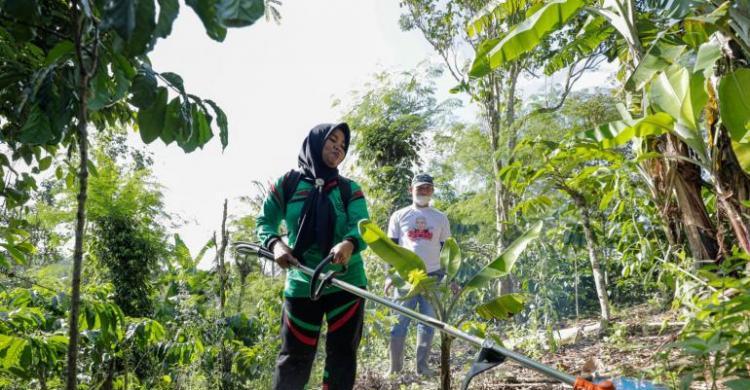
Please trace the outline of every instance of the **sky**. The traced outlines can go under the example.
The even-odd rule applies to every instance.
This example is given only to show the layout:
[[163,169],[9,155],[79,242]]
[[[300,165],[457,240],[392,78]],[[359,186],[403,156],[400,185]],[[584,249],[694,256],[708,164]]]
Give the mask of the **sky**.
[[[252,180],[269,181],[296,166],[296,157],[302,141],[308,130],[318,123],[337,121],[341,116],[343,108],[331,106],[337,97],[346,107],[350,91],[362,89],[376,72],[413,70],[423,62],[440,64],[441,60],[418,32],[401,32],[398,22],[401,11],[397,0],[285,0],[279,8],[282,16],[281,24],[260,20],[250,27],[230,30],[224,42],[220,43],[210,39],[192,9],[182,6],[170,37],[159,41],[150,56],[155,70],[175,72],[183,77],[187,92],[216,101],[227,114],[229,121],[229,145],[223,152],[217,136],[201,150],[186,154],[174,144],[165,147],[159,139],[145,148],[154,154],[154,175],[164,188],[166,210],[184,218],[184,224],[177,229],[193,254],[220,228],[223,199],[229,198],[230,213],[241,213],[236,197],[250,195]],[[447,73],[437,83],[437,99],[456,98],[447,91],[456,84]],[[524,80],[521,91],[536,91],[552,84],[550,80]],[[466,104],[454,113],[459,118],[471,121],[476,119],[475,107]],[[580,88],[600,85],[607,77],[603,74],[594,74],[581,81]]]

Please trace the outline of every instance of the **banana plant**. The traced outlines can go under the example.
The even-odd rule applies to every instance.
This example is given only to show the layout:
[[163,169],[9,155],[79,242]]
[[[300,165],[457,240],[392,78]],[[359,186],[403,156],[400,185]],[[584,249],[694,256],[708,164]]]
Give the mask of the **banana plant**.
[[[676,149],[658,156],[687,185],[653,191],[656,202],[669,202],[674,191],[683,221],[707,214],[705,203],[687,201],[701,198],[700,186],[689,179],[703,174],[709,177],[720,206],[741,248],[750,252],[750,220],[742,215],[748,210],[743,204],[747,199],[744,188],[750,186],[750,139],[747,135],[750,128],[750,71],[744,58],[750,57],[750,4],[744,1],[700,2],[689,0],[649,0],[642,2],[631,0],[555,0],[531,9],[523,22],[508,26],[502,39],[478,43],[473,68],[475,77],[481,77],[500,67],[505,67],[543,46],[552,36],[575,26],[574,20],[587,16],[588,20],[576,39],[562,46],[544,65],[549,74],[576,59],[591,55],[596,47],[604,44],[610,61],[618,57],[621,67],[618,76],[626,93],[627,110],[621,110],[624,121],[601,126],[593,132],[596,138],[615,145],[630,143],[635,154],[652,154],[663,149]],[[716,258],[722,255],[703,243],[720,240],[707,216],[698,222],[702,230],[687,233],[694,258]],[[466,28],[470,33],[490,24],[480,22],[489,18],[502,19],[509,2],[492,2]],[[650,173],[660,164],[644,162],[643,174],[648,184],[654,188],[657,180]]]
[[[539,237],[543,223],[538,222],[513,242],[496,258],[464,280],[458,276],[465,263],[459,246],[453,238],[447,239],[441,253],[441,267],[447,275],[440,281],[427,275],[425,265],[421,258],[413,252],[397,245],[374,223],[368,220],[362,220],[359,224],[359,230],[363,239],[374,253],[391,266],[402,286],[408,289],[408,293],[401,299],[408,299],[421,293],[433,306],[438,320],[459,327],[475,314],[486,320],[505,320],[522,311],[526,300],[525,295],[519,293],[505,294],[489,300],[467,311],[464,306],[469,301],[469,297],[490,286],[490,282],[509,274],[517,260],[529,244]],[[441,386],[445,389],[450,389],[450,374],[449,365],[452,338],[441,333]]]

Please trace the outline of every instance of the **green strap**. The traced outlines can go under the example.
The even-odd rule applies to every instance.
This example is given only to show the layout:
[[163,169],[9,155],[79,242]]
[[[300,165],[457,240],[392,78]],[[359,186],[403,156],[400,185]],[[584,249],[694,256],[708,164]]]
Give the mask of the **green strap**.
[[354,304],[357,300],[356,298],[355,300],[354,300],[335,309],[327,313],[327,318],[330,319],[336,316]]
[[290,311],[286,309],[286,313],[289,318],[298,326],[304,329],[309,330],[315,332],[319,332],[321,326],[319,325],[314,325],[301,320],[292,315]]

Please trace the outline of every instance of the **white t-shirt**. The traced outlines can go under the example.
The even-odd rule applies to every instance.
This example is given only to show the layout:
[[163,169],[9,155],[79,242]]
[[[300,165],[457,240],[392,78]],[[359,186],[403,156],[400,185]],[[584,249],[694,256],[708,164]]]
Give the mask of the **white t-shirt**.
[[414,204],[394,212],[390,219],[388,229],[388,237],[398,239],[401,246],[415,252],[424,262],[428,273],[440,270],[440,257],[441,243],[451,236],[448,218],[445,214],[431,207],[418,208]]

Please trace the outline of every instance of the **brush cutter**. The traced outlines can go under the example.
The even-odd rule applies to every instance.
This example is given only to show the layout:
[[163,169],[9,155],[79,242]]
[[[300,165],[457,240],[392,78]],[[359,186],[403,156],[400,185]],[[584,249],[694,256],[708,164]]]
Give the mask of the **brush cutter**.
[[[467,389],[471,381],[475,376],[496,366],[508,359],[514,360],[523,366],[538,372],[558,381],[572,386],[574,390],[614,390],[616,382],[619,390],[637,389],[646,390],[662,388],[645,381],[641,381],[624,378],[618,378],[615,382],[608,380],[596,383],[564,373],[511,350],[507,349],[488,339],[483,339],[464,332],[450,325],[402,306],[392,301],[350,284],[337,279],[335,271],[321,272],[331,261],[334,255],[329,255],[319,263],[315,269],[299,264],[293,266],[311,277],[310,290],[310,299],[317,300],[326,286],[332,285],[365,299],[381,304],[410,318],[451,336],[478,346],[480,350],[475,361],[464,379],[462,389]],[[247,255],[252,254],[269,261],[274,261],[273,253],[259,244],[243,242],[233,243],[236,253]]]

